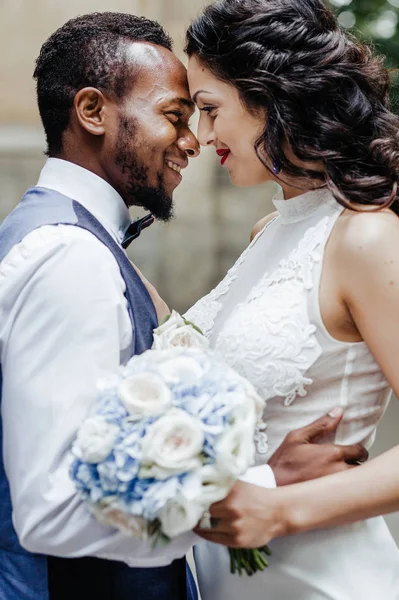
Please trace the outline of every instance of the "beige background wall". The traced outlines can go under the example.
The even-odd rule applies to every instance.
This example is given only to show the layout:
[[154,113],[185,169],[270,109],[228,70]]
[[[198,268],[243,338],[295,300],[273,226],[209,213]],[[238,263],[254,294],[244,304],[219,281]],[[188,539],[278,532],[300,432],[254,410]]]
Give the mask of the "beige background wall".
[[[168,227],[156,224],[146,231],[130,250],[131,257],[153,282],[172,308],[183,310],[215,285],[247,244],[251,227],[259,218],[271,210],[271,187],[241,190],[231,186],[224,172],[220,169],[213,152],[203,151],[200,159],[192,161],[176,194],[176,219]],[[181,52],[184,27],[204,4],[205,0],[68,0],[0,0],[0,221],[18,201],[27,187],[34,185],[43,162],[44,139],[37,110],[32,75],[35,59],[44,40],[59,26],[69,18],[86,12],[112,10],[144,15],[161,21],[175,39],[177,53],[184,59]],[[393,400],[377,437],[375,452],[380,452],[399,442],[399,401]],[[399,514],[389,517],[390,524],[399,542]]]

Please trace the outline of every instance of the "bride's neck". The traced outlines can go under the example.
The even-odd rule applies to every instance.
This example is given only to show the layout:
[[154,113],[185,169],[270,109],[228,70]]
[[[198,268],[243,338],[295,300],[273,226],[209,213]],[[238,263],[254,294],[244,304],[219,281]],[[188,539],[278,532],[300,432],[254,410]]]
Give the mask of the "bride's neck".
[[289,200],[304,194],[310,191],[312,191],[324,186],[326,183],[319,181],[309,180],[305,180],[295,186],[291,185],[287,182],[279,181],[279,185],[282,187],[283,195],[285,200]]
[[[325,180],[318,180],[307,178],[296,178],[285,176],[283,170],[277,177],[277,182],[282,188],[285,201],[286,200],[292,199],[308,192],[319,188],[325,186]],[[288,146],[285,151],[287,157],[294,165],[302,168],[321,172],[325,171],[324,165],[319,162],[307,162],[299,160]]]

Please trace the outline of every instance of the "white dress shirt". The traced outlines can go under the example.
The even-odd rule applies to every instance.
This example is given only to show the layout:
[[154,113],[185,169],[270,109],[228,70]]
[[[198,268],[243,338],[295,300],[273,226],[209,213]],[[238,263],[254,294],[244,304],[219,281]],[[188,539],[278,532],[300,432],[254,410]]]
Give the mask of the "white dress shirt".
[[[151,543],[129,538],[111,528],[105,528],[96,521],[78,495],[68,473],[71,458],[70,447],[79,426],[96,397],[96,382],[102,377],[115,370],[129,355],[132,342],[132,328],[124,295],[125,285],[113,254],[91,232],[69,225],[43,226],[33,231],[11,250],[0,264],[0,323],[1,363],[3,372],[2,411],[4,438],[4,464],[10,487],[13,510],[13,523],[22,546],[32,552],[67,557],[92,556],[123,561],[132,566],[162,566],[181,556],[199,539],[192,532],[178,537],[167,546],[152,549]],[[78,201],[97,218],[119,244],[131,220],[128,210],[119,194],[105,181],[89,171],[63,160],[49,158],[41,173],[38,186],[53,189]]]

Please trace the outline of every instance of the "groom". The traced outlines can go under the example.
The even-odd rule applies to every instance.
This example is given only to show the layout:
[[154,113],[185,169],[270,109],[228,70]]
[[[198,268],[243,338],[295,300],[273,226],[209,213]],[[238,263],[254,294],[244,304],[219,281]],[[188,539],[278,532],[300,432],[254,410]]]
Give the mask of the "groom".
[[[172,195],[189,160],[199,154],[198,142],[187,125],[194,108],[187,89],[185,68],[171,51],[171,41],[158,23],[126,14],[96,13],[71,20],[51,36],[41,49],[35,72],[39,108],[47,138],[49,156],[36,187],[29,190],[18,206],[3,223],[0,230],[0,276],[2,284],[0,337],[1,359],[0,495],[0,598],[11,600],[190,600],[197,597],[192,578],[183,557],[196,538],[191,533],[174,539],[168,547],[152,549],[150,545],[101,526],[89,513],[76,494],[68,473],[70,447],[80,423],[96,396],[97,380],[152,344],[152,330],[157,324],[157,312],[148,292],[123,250],[139,230],[131,221],[127,207],[138,204],[165,222],[173,215]],[[334,430],[340,417],[326,417],[279,449],[273,463],[277,480],[291,481],[310,478],[329,471],[330,462],[336,469],[334,446],[311,444],[317,434]],[[157,306],[160,297],[149,287]]]

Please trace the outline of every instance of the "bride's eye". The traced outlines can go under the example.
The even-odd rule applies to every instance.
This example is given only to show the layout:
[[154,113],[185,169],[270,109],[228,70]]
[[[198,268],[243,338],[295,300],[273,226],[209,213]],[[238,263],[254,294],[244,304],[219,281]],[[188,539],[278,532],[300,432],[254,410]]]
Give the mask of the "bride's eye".
[[203,112],[207,113],[210,117],[216,117],[217,113],[216,112],[216,107],[212,106],[205,106],[205,107],[198,109],[202,112]]

